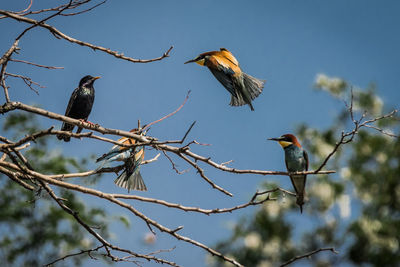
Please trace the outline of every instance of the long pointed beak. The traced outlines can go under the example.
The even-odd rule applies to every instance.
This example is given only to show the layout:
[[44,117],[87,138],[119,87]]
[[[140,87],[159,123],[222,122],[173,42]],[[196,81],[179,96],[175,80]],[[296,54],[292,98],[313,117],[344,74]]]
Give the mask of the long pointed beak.
[[269,138],[267,140],[275,141],[279,141],[282,139],[278,138]]
[[191,60],[190,60],[184,63],[184,64],[196,62],[196,61],[197,60],[193,59]]
[[94,79],[92,80],[96,80],[101,78],[101,76],[97,76],[92,78]]

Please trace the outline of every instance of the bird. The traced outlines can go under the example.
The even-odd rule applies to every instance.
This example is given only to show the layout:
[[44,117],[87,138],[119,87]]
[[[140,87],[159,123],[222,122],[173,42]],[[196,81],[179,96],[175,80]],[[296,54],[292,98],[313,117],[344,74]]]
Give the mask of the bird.
[[[95,91],[93,85],[94,81],[100,78],[100,76],[94,77],[87,75],[80,80],[79,85],[73,92],[71,96],[66,109],[65,116],[72,118],[77,119],[90,123],[87,120],[92,108],[94,101],[95,95]],[[67,131],[72,132],[75,126],[69,123],[63,122],[61,129],[61,131]],[[66,142],[70,142],[70,136],[62,134],[58,134],[57,137],[59,140],[63,140]],[[77,133],[81,132],[83,128],[78,127]]]
[[147,191],[147,189],[140,172],[140,166],[144,158],[144,147],[140,145],[139,147],[135,147],[134,151],[130,155],[125,161],[124,170],[118,178],[113,182],[117,185],[123,188],[128,189],[128,193],[130,190]]
[[220,48],[220,51],[212,51],[203,53],[195,58],[184,63],[185,64],[194,62],[202,66],[206,66],[220,83],[228,90],[231,95],[230,106],[241,106],[247,104],[253,112],[254,108],[251,102],[253,100],[261,94],[266,80],[261,80],[253,77],[243,72],[242,71],[237,60],[230,51],[225,48]]
[[[308,155],[306,151],[302,147],[295,136],[292,134],[285,134],[280,137],[276,138],[270,138],[267,140],[277,141],[285,151],[285,162],[288,172],[300,172],[308,170],[309,162]],[[296,193],[296,204],[300,206],[300,211],[302,214],[302,207],[304,203],[305,188],[306,184],[306,179],[307,175],[304,174],[300,175],[290,175],[291,181]]]
[[[144,158],[144,146],[131,147],[127,147],[116,145],[114,145],[108,152],[97,159],[96,162],[103,162],[96,170],[96,171],[101,169],[107,164],[114,161],[124,161],[124,171],[117,178],[114,182],[117,185],[126,189],[130,190],[147,191],[146,186],[140,173],[140,166]],[[132,138],[123,137],[116,141],[125,145],[134,145],[136,142],[136,140]],[[133,129],[129,132],[134,133],[139,133],[138,129]],[[145,131],[139,134],[141,135],[145,135]]]

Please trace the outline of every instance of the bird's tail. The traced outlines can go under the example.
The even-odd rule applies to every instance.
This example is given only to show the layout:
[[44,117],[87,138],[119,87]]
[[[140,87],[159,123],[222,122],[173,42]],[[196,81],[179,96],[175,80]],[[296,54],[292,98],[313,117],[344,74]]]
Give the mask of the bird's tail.
[[247,104],[248,104],[252,111],[254,111],[254,108],[251,102],[251,100],[246,101],[241,94],[238,94],[238,96],[234,96],[234,95],[231,96],[231,100],[230,105],[233,106],[241,106]]
[[[72,131],[74,127],[74,125],[70,124],[64,122],[62,126],[61,131]],[[57,134],[57,138],[60,140],[64,140],[65,142],[69,142],[70,140],[70,136],[67,136],[63,134]]]
[[117,185],[123,188],[130,190],[147,191],[147,189],[139,170],[140,169],[136,169],[129,177],[126,170],[114,181],[116,185]]
[[261,80],[251,76],[245,73],[243,73],[243,90],[245,91],[236,95],[232,95],[230,105],[233,106],[241,106],[247,104],[249,105],[252,111],[254,111],[254,109],[252,105],[251,100],[253,100],[260,95],[263,89],[265,82],[264,80]]
[[302,207],[304,203],[304,195],[302,194],[297,194],[296,204],[299,205],[301,214],[302,213],[302,209],[303,211]]
[[233,95],[231,95],[231,101],[229,105],[234,106],[241,106],[247,104],[243,98],[244,97],[240,94],[237,94],[237,96]]
[[244,85],[247,90],[247,92],[249,92],[251,99],[252,100],[253,100],[260,95],[263,89],[264,85],[266,81],[265,80],[261,80],[251,76],[245,73],[243,73],[243,77]]

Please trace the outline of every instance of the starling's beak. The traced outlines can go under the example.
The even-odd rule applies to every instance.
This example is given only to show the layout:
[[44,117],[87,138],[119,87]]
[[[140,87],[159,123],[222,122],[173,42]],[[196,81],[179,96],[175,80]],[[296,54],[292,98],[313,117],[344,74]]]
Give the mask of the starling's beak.
[[94,79],[92,80],[96,80],[101,78],[101,76],[97,76],[92,78]]
[[194,59],[191,59],[193,60],[190,60],[184,63],[184,64],[196,62],[198,60]]

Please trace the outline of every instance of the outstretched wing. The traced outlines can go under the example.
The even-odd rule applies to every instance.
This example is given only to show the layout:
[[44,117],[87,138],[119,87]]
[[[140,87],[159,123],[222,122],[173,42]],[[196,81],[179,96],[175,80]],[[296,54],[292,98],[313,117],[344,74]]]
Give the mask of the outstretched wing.
[[211,72],[220,83],[228,90],[230,94],[236,97],[237,97],[237,94],[234,88],[233,80],[232,79],[233,72],[231,69],[222,67],[217,69],[211,68],[209,68]]
[[[122,161],[126,159],[126,156],[129,156],[129,153],[124,153],[128,150],[130,150],[130,148],[122,146],[116,145],[114,145],[108,152],[97,159],[96,162],[103,161],[101,160],[116,161]],[[123,137],[116,141],[125,145],[131,145],[135,144],[135,139],[124,137]]]
[[227,59],[234,65],[238,67],[239,67],[239,62],[237,60],[230,51],[225,48],[220,48],[220,50],[223,56]]

